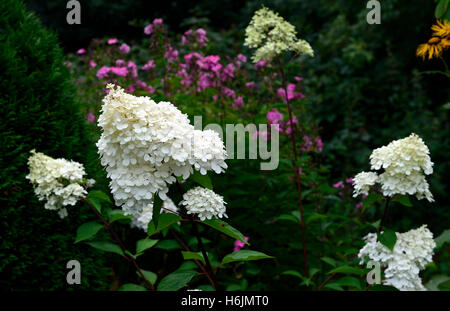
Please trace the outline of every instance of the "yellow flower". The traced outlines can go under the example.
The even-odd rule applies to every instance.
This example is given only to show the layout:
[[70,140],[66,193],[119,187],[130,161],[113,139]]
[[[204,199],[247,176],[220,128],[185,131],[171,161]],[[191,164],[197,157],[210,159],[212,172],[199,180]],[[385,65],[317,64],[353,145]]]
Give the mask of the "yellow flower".
[[437,24],[433,25],[431,28],[433,31],[433,36],[446,37],[450,36],[450,21],[446,20],[440,21],[438,19]]
[[417,48],[416,55],[422,57],[424,60],[428,54],[428,59],[437,58],[441,56],[443,52],[446,48],[450,47],[450,40],[446,38],[443,38],[435,36],[435,37],[430,38],[427,43],[422,44]]

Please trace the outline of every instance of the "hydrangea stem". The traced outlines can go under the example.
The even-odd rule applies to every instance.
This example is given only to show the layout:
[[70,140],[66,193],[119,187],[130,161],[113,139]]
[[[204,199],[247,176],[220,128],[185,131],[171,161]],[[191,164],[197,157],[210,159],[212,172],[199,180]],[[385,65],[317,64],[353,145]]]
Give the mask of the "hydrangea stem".
[[103,217],[92,205],[88,200],[84,198],[83,200],[90,208],[96,215],[101,221],[107,229],[111,234],[114,239],[121,248],[124,254],[123,256],[132,263],[148,287],[153,291],[155,291],[155,289],[153,285],[149,282],[143,273],[141,269],[134,258],[126,254],[129,253],[129,252],[122,241],[120,239],[115,231],[111,228],[110,223],[107,222]]
[[378,233],[380,233],[381,232],[385,222],[387,216],[387,212],[390,201],[390,199],[391,198],[387,197],[386,198],[385,206],[383,214],[380,224],[380,225],[378,229]]
[[282,85],[285,92],[284,98],[288,108],[290,127],[291,127],[291,131],[290,135],[292,148],[294,156],[293,164],[295,171],[295,177],[298,195],[299,209],[300,209],[301,219],[302,242],[304,265],[304,273],[307,278],[309,278],[308,264],[307,259],[307,253],[305,237],[305,230],[304,213],[302,200],[301,183],[299,169],[297,166],[298,160],[294,127],[293,118],[292,108],[289,101],[288,94],[287,84],[284,69],[279,56],[277,56],[277,60],[282,80]]

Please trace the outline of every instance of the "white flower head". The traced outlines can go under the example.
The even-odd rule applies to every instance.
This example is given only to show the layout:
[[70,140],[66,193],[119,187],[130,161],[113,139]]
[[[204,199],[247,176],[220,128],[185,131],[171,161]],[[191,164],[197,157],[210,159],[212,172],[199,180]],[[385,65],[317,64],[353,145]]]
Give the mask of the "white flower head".
[[[391,197],[397,194],[406,195],[416,195],[417,199],[421,199],[426,198],[430,203],[434,201],[433,196],[429,190],[429,185],[424,176],[433,173],[433,163],[430,158],[428,148],[420,137],[413,133],[409,137],[393,141],[386,146],[373,150],[370,159],[372,170],[377,170],[384,169],[384,172],[378,175],[377,182],[381,184],[381,188],[383,195]],[[364,193],[356,188],[360,186],[355,180],[355,194]]]
[[157,103],[148,97],[138,97],[125,93],[122,88],[108,84],[109,93],[103,100],[102,112],[97,122],[103,131],[97,145],[102,164],[106,169],[110,182],[111,191],[117,205],[121,206],[125,215],[131,215],[132,224],[144,229],[152,217],[152,209],[154,196],[157,192],[162,200],[166,200],[169,185],[176,181],[176,177],[182,176],[186,180],[195,168],[203,174],[212,169],[217,173],[223,172],[227,166],[225,162],[226,153],[223,141],[216,135],[207,131],[196,131],[189,121],[188,117],[172,104],[168,102],[161,102]]
[[276,13],[264,7],[257,11],[256,11],[250,23],[246,29],[246,36],[244,45],[257,49],[252,57],[252,59],[255,63],[264,59],[270,59],[286,51],[293,51],[298,54],[305,54],[310,56],[314,56],[313,50],[308,42],[304,40],[297,39],[295,27]]
[[426,264],[432,262],[433,250],[436,245],[432,234],[427,227],[427,225],[424,225],[419,228],[403,233],[396,233],[397,239],[396,243],[392,251],[377,241],[377,235],[374,233],[369,233],[364,239],[366,244],[359,252],[358,257],[361,259],[360,264],[364,264],[364,258],[367,257],[374,261],[379,262],[382,267],[386,267],[385,271],[385,279],[382,284],[393,286],[398,289],[403,291],[420,290],[426,290],[419,275],[420,270],[424,269]]
[[39,200],[46,200],[44,208],[57,211],[60,217],[64,219],[68,214],[65,206],[71,205],[75,205],[77,201],[86,196],[87,192],[81,184],[86,183],[86,187],[93,184],[92,180],[84,181],[83,176],[86,175],[83,165],[77,162],[63,159],[54,159],[42,153],[38,153],[33,149],[28,160],[28,164],[30,172],[26,177],[33,184],[35,193]]
[[375,185],[375,184],[378,180],[378,176],[376,173],[372,172],[362,172],[358,174],[353,178],[354,182],[353,187],[354,185],[354,190],[353,197],[355,197],[361,194],[369,195],[368,194],[370,187],[371,186]]
[[223,197],[217,194],[212,190],[200,187],[196,187],[191,189],[184,194],[181,204],[185,206],[188,214],[196,214],[202,220],[216,218],[228,217],[226,214],[226,208],[225,206],[226,202],[224,202]]

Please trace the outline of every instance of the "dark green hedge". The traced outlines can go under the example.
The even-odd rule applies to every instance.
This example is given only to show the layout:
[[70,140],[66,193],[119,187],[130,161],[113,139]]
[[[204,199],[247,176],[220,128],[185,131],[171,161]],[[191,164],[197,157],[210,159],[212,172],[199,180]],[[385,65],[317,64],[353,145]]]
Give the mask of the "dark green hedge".
[[[78,226],[92,216],[87,209],[79,206],[69,209],[69,217],[61,220],[55,212],[43,209],[44,203],[37,200],[30,184],[26,179],[29,151],[34,148],[51,156],[69,158],[85,163],[92,156],[87,149],[95,150],[84,129],[84,121],[75,102],[75,91],[71,83],[71,78],[63,63],[63,55],[58,43],[56,35],[43,28],[34,14],[26,11],[23,4],[16,0],[1,0],[0,5],[0,133],[0,290],[46,290],[91,289],[107,289],[109,271],[104,268],[104,260],[101,254],[85,246],[73,244],[74,235]],[[66,262],[75,258],[81,262],[82,286],[69,286],[66,282]],[[92,170],[88,167],[88,172],[94,174],[97,169]]]

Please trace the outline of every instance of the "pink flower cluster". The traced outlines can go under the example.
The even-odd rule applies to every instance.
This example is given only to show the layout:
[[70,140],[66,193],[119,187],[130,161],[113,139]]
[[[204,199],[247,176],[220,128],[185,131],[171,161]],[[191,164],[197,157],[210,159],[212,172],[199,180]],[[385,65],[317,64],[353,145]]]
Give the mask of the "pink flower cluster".
[[317,137],[313,140],[311,140],[311,138],[305,135],[303,138],[304,139],[304,143],[302,147],[302,150],[306,152],[314,151],[318,152],[322,152],[323,148],[323,143],[320,137]]
[[191,29],[185,32],[181,40],[182,45],[197,43],[199,46],[204,47],[209,40],[206,36],[206,32],[204,29],[200,28],[196,30],[195,31]]
[[147,25],[144,29],[144,33],[147,35],[151,35],[155,30],[156,28],[163,24],[163,19],[157,18],[155,19],[154,19],[152,23]]
[[292,132],[292,126],[290,125],[297,124],[298,122],[297,117],[293,116],[292,117],[292,124],[290,120],[283,122],[283,118],[284,118],[283,114],[276,109],[274,107],[272,110],[268,112],[266,116],[268,120],[268,124],[270,125],[275,124],[279,126],[277,128],[279,132],[287,134],[291,134]]
[[[346,177],[345,182],[341,180],[334,184],[333,185],[334,188],[339,189],[339,195],[342,196],[343,196],[343,192],[341,191],[346,188],[346,184],[348,186],[350,186],[354,184],[354,180],[351,178],[347,178]],[[361,210],[363,206],[363,202],[358,202],[354,207],[360,210]],[[368,196],[364,194],[362,196],[363,200],[364,199]]]
[[110,72],[111,72],[117,76],[125,77],[128,75],[133,78],[137,78],[138,74],[137,66],[134,62],[130,61],[129,60],[127,64],[124,60],[116,60],[116,66],[112,67],[103,66],[98,70],[96,75],[98,79],[106,78]]
[[[245,245],[245,243],[239,240],[235,240],[233,252],[240,251]],[[247,237],[245,237],[245,241],[248,242],[249,238]]]
[[[294,100],[299,100],[304,98],[304,96],[303,94],[299,92],[295,92],[296,84],[291,83],[287,85],[287,97],[289,101]],[[279,88],[277,91],[277,95],[283,100],[285,101],[286,99],[286,92],[283,88]]]

